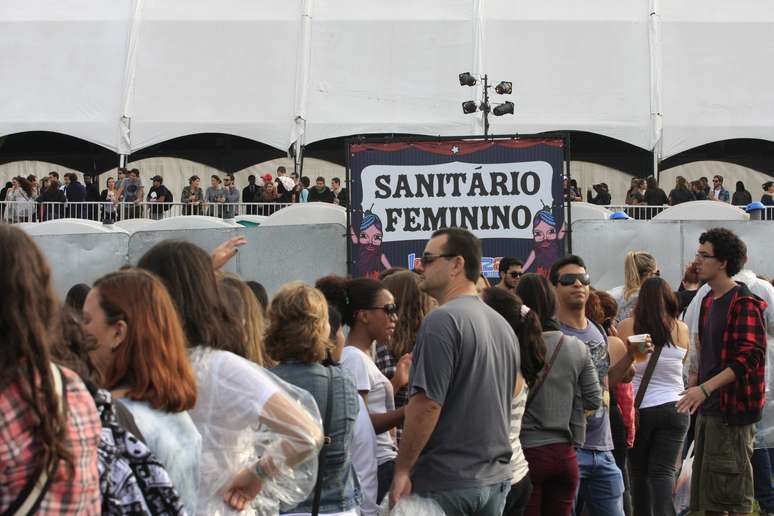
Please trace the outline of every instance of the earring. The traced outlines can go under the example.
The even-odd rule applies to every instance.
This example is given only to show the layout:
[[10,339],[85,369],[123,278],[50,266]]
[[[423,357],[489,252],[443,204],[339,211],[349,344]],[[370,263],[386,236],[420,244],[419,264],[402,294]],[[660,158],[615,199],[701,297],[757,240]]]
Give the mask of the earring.
[[122,342],[123,341],[116,341],[118,342],[113,342],[115,343],[111,345],[111,352],[116,352],[117,350],[120,346]]

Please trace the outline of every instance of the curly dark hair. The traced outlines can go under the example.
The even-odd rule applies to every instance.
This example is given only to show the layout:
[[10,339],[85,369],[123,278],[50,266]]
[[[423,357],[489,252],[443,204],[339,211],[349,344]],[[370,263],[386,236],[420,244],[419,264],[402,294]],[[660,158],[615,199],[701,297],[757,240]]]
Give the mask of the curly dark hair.
[[724,228],[713,228],[701,234],[699,241],[700,244],[710,243],[713,247],[713,254],[717,260],[726,262],[726,273],[730,278],[740,272],[747,260],[747,249],[746,245],[736,234],[729,230]]

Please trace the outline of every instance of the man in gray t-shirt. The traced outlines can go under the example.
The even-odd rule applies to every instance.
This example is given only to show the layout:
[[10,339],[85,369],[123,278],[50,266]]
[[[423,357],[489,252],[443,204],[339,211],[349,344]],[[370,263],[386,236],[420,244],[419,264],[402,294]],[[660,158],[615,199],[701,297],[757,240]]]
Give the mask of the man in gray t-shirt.
[[438,300],[441,306],[429,314],[422,323],[413,352],[409,384],[410,400],[405,413],[404,429],[390,495],[391,504],[412,491],[436,500],[447,514],[501,515],[510,485],[512,473],[509,462],[512,451],[509,438],[511,402],[519,369],[518,341],[510,325],[498,314],[478,298],[475,285],[479,275],[481,255],[479,240],[468,232],[458,228],[437,231],[426,247],[422,258],[420,288]]

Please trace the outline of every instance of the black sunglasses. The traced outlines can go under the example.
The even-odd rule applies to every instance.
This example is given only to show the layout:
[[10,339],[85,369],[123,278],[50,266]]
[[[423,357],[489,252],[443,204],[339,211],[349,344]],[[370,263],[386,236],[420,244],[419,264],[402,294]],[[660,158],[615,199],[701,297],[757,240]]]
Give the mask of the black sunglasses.
[[563,286],[570,286],[574,285],[579,280],[582,285],[587,286],[590,284],[590,276],[586,273],[568,273],[561,275],[558,279],[558,283]]
[[382,310],[389,316],[398,315],[398,305],[395,303],[389,303],[379,307],[369,307],[366,309]]
[[518,278],[522,276],[523,274],[523,272],[511,272],[507,274],[512,278]]
[[441,254],[439,255],[425,254],[420,258],[420,262],[423,267],[425,267],[429,265],[435,261],[440,258],[450,258],[458,255],[452,254]]

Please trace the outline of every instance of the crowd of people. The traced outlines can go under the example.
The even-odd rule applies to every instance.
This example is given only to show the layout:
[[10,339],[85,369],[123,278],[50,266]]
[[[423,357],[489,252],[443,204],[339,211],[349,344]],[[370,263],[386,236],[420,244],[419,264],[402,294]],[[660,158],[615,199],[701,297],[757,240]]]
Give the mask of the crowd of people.
[[[96,176],[84,175],[85,186],[74,173],[67,173],[60,184],[59,172],[53,171],[39,182],[36,176],[15,177],[0,190],[0,217],[7,222],[21,222],[42,221],[68,217],[108,221],[130,218],[147,217],[156,220],[162,219],[175,201],[173,193],[165,186],[163,177],[157,175],[151,178],[151,185],[147,192],[138,169],[118,168],[117,177],[106,177],[104,189],[100,192]],[[210,186],[203,190],[200,176],[191,176],[180,194],[181,215],[206,215],[229,219],[239,214],[240,205],[247,204],[244,208],[245,214],[259,214],[260,203],[290,203],[323,202],[347,206],[348,194],[340,178],[334,177],[329,188],[323,176],[317,177],[314,186],[310,186],[310,180],[295,173],[287,174],[285,167],[281,166],[276,169],[276,176],[267,173],[259,177],[250,174],[247,187],[238,190],[233,174],[210,176]]]
[[211,255],[189,242],[166,241],[153,247],[136,263],[85,285],[75,285],[61,305],[52,290],[50,267],[30,237],[12,225],[0,225],[0,288],[11,301],[0,305],[0,325],[5,339],[0,357],[0,465],[0,514],[208,514],[377,515],[380,507],[431,499],[441,515],[676,515],[673,497],[677,471],[692,441],[691,508],[710,514],[750,514],[756,498],[762,514],[774,511],[774,488],[768,450],[755,440],[765,411],[767,332],[774,335],[774,285],[745,270],[746,245],[727,229],[710,229],[700,236],[694,260],[677,292],[661,277],[656,258],[643,250],[626,254],[624,285],[609,292],[593,289],[586,262],[575,254],[558,258],[547,275],[524,274],[522,261],[509,256],[499,260],[500,281],[493,287],[481,283],[481,242],[465,229],[439,229],[427,243],[416,270],[389,268],[377,279],[324,276],[313,285],[288,282],[269,300],[264,288],[221,270],[245,242],[242,236],[223,243]]
[[[630,206],[642,205],[647,206],[672,206],[691,201],[708,200],[728,203],[737,206],[746,206],[753,202],[753,196],[746,188],[742,181],[737,181],[733,193],[724,186],[724,178],[719,175],[714,175],[711,182],[706,176],[690,182],[682,176],[677,176],[674,187],[668,194],[660,188],[656,179],[652,176],[645,178],[632,178],[630,186],[626,194],[623,204]],[[612,198],[608,185],[603,182],[592,186],[586,193],[586,201],[593,204],[608,206],[612,204]],[[572,201],[584,201],[583,195],[575,179],[564,180],[564,194],[566,199]],[[763,192],[759,201],[765,206],[774,206],[774,181],[767,181],[761,185]]]

